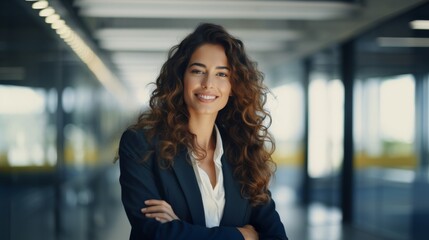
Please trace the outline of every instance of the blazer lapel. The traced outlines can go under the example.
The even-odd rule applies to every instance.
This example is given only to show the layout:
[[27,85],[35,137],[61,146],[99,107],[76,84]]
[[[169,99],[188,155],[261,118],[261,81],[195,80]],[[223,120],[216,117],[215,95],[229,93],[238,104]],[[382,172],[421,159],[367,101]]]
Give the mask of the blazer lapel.
[[193,168],[189,161],[187,159],[187,153],[184,149],[174,161],[173,168],[183,192],[187,201],[188,207],[192,217],[193,223],[202,226],[206,226],[205,219],[204,211],[201,194],[198,185]]
[[233,177],[233,171],[232,167],[223,155],[222,160],[222,166],[224,182],[225,194],[225,205],[222,219],[220,225],[227,226],[239,226],[245,223],[247,215],[248,201],[241,196],[241,189],[240,185]]

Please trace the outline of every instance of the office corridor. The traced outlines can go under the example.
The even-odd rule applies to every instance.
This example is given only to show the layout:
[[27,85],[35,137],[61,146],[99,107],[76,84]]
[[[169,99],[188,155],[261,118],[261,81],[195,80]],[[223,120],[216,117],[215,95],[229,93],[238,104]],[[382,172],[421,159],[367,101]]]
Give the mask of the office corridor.
[[136,121],[137,116],[146,109],[156,80],[171,48],[201,23],[207,22],[221,25],[235,37],[241,39],[250,58],[264,75],[263,83],[269,90],[264,108],[273,117],[269,130],[277,143],[272,158],[278,166],[271,186],[272,194],[290,240],[428,240],[429,233],[429,0],[219,0],[215,1],[165,0],[0,0],[0,240],[128,240],[130,227],[121,204],[117,156],[119,140],[125,129]]

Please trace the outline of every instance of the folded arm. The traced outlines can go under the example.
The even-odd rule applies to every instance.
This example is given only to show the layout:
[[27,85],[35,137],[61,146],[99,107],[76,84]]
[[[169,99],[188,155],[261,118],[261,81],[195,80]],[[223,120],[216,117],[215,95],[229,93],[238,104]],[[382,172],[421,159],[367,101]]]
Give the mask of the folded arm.
[[[122,192],[122,201],[129,220],[132,227],[131,240],[138,239],[207,239],[243,239],[241,232],[235,227],[221,227],[208,228],[204,226],[199,226],[176,219],[172,216],[164,224],[156,219],[144,215],[141,210],[143,207],[147,209],[154,205],[146,205],[144,201],[151,200],[158,200],[162,199],[152,170],[157,161],[154,159],[149,159],[143,163],[142,160],[148,149],[148,145],[144,137],[143,133],[130,130],[127,130],[122,136],[119,149],[119,159],[121,173],[120,180]],[[164,215],[164,220],[168,219]]]

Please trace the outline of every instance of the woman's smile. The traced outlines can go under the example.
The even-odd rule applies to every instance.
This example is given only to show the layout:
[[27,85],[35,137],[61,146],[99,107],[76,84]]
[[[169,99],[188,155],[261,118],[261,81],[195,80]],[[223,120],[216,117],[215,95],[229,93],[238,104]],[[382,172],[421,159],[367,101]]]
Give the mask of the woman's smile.
[[211,102],[215,100],[216,98],[217,100],[217,96],[208,94],[195,94],[198,99],[204,102]]

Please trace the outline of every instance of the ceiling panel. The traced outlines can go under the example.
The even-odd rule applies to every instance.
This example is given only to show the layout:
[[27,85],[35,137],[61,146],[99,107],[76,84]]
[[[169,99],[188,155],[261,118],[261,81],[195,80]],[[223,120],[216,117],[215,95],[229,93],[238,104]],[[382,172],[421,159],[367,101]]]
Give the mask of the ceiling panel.
[[[343,1],[297,0],[293,1],[283,0],[266,1],[262,0],[222,0],[216,1],[200,0],[75,0],[73,2],[78,14],[86,24],[102,49],[110,56],[118,71],[118,76],[138,98],[143,103],[147,100],[150,93],[147,84],[154,81],[163,63],[166,59],[168,50],[174,45],[178,43],[201,22],[210,22],[222,25],[233,35],[243,40],[251,58],[258,62],[262,72],[269,72],[291,61],[312,53],[333,43],[342,41],[382,19],[426,0],[389,0]],[[267,84],[273,86],[278,85],[280,80],[269,80]],[[357,4],[362,2],[366,4]]]
[[76,5],[80,7],[82,16],[99,17],[138,18],[168,18],[203,19],[207,18],[216,19],[287,19],[312,20],[334,19],[349,16],[360,9],[357,4],[334,1],[239,1],[228,1],[224,0],[214,1],[207,1],[185,0],[181,1],[163,0],[157,0],[153,1],[145,0],[77,0]]

